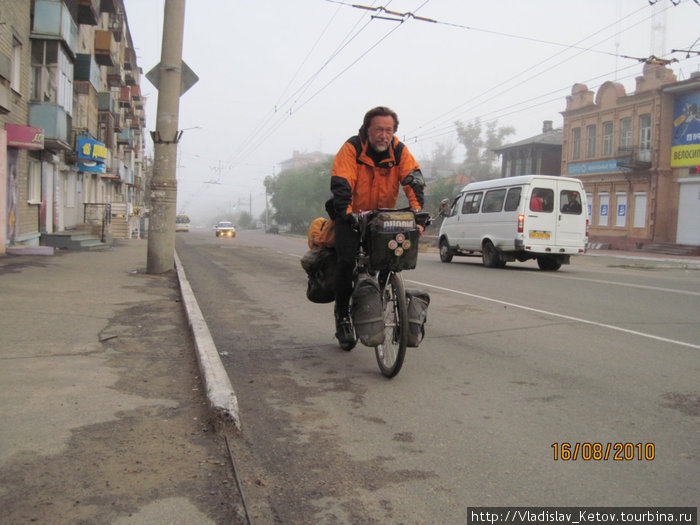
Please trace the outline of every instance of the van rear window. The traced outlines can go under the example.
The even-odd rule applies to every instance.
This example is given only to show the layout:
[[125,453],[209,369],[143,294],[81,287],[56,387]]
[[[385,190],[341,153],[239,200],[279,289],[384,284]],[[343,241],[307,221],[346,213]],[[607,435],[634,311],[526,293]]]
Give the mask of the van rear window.
[[553,189],[547,188],[534,188],[531,195],[530,202],[530,211],[548,212],[553,212],[554,194]]
[[560,196],[561,213],[579,215],[582,213],[582,206],[580,194],[578,191],[566,190],[562,190]]

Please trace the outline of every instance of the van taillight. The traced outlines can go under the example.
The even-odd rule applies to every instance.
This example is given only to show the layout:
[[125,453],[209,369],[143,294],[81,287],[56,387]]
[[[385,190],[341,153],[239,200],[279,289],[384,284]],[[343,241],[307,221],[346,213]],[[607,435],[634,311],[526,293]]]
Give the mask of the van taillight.
[[589,235],[589,219],[587,219],[586,222],[586,227],[585,234],[587,238]]
[[518,233],[523,233],[524,229],[524,216],[525,215],[521,214],[519,215],[518,216]]

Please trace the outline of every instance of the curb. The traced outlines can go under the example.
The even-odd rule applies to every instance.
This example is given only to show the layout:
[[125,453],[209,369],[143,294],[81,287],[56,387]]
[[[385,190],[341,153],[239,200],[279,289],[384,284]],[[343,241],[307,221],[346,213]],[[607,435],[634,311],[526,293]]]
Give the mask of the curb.
[[237,399],[229,378],[223,365],[209,330],[187,279],[181,262],[176,252],[174,256],[181,293],[195,345],[200,372],[206,389],[207,397],[212,415],[212,423],[217,430],[226,430],[232,426],[240,432],[241,428]]

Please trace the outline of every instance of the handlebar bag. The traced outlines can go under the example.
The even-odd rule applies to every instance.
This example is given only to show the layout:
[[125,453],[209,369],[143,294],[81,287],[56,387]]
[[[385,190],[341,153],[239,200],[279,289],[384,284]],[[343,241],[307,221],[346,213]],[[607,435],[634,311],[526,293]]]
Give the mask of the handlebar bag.
[[361,342],[367,346],[376,346],[384,342],[385,336],[384,316],[381,292],[376,278],[369,275],[361,275],[353,291],[351,305],[351,314],[356,333]]
[[406,294],[408,301],[408,322],[409,322],[407,347],[418,347],[425,335],[425,324],[427,320],[427,314],[430,298],[428,292],[416,290],[406,290]]
[[380,211],[369,221],[369,237],[367,249],[369,256],[369,262],[371,270],[390,270],[397,271],[413,269],[416,267],[418,252],[418,245],[420,234],[412,211]]

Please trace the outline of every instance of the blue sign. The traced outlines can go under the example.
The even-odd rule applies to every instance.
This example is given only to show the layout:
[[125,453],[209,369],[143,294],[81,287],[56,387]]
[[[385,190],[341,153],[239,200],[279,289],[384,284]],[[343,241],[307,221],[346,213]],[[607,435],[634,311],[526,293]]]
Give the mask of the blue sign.
[[617,215],[621,217],[625,216],[626,214],[626,205],[624,204],[619,204],[618,206]]
[[607,216],[608,214],[608,205],[606,204],[602,204],[600,207],[600,215],[603,216]]
[[598,173],[613,172],[626,171],[626,169],[617,166],[617,160],[613,159],[611,160],[599,161],[584,163],[568,164],[567,169],[567,175],[583,175],[593,173]]

